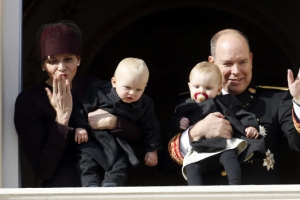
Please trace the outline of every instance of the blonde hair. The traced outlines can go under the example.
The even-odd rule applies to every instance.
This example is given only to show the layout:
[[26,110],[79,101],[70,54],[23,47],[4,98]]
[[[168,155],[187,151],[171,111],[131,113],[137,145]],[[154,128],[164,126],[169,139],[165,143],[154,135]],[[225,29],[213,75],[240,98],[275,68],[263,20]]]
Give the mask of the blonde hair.
[[115,71],[114,77],[120,71],[125,70],[129,70],[138,74],[144,74],[144,73],[149,76],[149,71],[147,65],[145,63],[142,59],[129,57],[122,60],[118,65]]
[[220,87],[222,84],[222,75],[220,70],[217,65],[214,64],[206,61],[204,62],[198,63],[191,71],[189,77],[190,81],[193,73],[197,73],[214,74],[216,77],[218,82],[217,83]]

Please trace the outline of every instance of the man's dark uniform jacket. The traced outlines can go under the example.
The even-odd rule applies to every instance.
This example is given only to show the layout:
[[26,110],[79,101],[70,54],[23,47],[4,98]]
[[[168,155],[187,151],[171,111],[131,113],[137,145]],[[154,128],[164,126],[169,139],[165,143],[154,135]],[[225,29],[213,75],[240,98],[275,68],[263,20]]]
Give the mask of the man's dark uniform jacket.
[[92,130],[87,121],[87,114],[98,109],[103,109],[116,116],[118,116],[138,124],[142,130],[146,152],[162,149],[161,141],[160,126],[158,120],[154,114],[153,103],[151,99],[144,94],[141,97],[138,101],[129,104],[122,101],[117,94],[115,88],[112,87],[111,82],[105,81],[99,81],[92,84],[86,92],[86,96],[77,103],[74,107],[74,111],[72,114],[72,120],[76,128],[85,128],[89,134],[91,142],[83,143],[78,145],[78,149],[92,156],[105,170],[109,170],[118,158],[119,151],[125,152],[125,154],[132,166],[137,166],[139,162],[131,146],[124,140],[111,134],[105,130]]
[[[292,100],[292,97],[288,91],[278,89],[255,86],[252,82],[247,89],[242,93],[235,97],[244,105],[244,109],[249,112],[251,112],[256,115],[260,125],[264,127],[266,131],[265,141],[266,143],[266,149],[269,150],[274,157],[275,163],[272,168],[268,170],[266,166],[263,166],[265,160],[261,159],[257,159],[251,160],[245,163],[241,164],[242,176],[242,184],[279,184],[279,165],[278,163],[280,159],[284,137],[287,141],[290,149],[298,151],[300,150],[300,124],[297,120],[294,115]],[[169,151],[164,154],[163,161],[161,169],[167,168],[169,173],[181,169],[180,163],[181,164],[184,157],[181,155],[179,142],[181,133],[172,133],[169,135],[168,150]],[[204,183],[207,185],[223,185],[228,183],[227,178],[221,170],[218,170],[211,173],[204,174]]]
[[[255,115],[249,112],[245,112],[243,105],[236,99],[234,95],[229,94],[225,95],[220,95],[215,98],[214,99],[210,98],[200,103],[196,103],[193,99],[189,98],[185,100],[185,102],[181,104],[176,107],[175,112],[170,124],[170,131],[177,133],[185,130],[180,129],[180,120],[184,117],[189,119],[191,126],[204,118],[209,114],[215,112],[219,112],[224,115],[226,119],[230,122],[234,133],[233,137],[242,139],[247,141],[247,147],[239,156],[239,160],[244,161],[250,154],[255,153],[257,157],[264,158],[266,152],[264,138],[260,136],[260,137],[256,139],[246,138],[245,128],[250,126],[256,128],[259,132],[259,126]],[[214,138],[210,139],[203,139],[199,141],[192,142],[191,145],[194,150],[199,153],[210,152],[214,152],[219,151],[225,149],[227,144],[226,139],[222,138]]]

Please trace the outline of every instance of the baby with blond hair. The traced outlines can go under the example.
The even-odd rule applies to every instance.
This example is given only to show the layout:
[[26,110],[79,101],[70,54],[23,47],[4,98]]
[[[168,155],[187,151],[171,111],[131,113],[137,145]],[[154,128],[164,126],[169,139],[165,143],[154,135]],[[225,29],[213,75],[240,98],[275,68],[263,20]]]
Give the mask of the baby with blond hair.
[[[161,137],[159,121],[154,113],[153,102],[144,92],[148,82],[149,76],[149,71],[147,66],[143,60],[136,58],[124,58],[118,65],[110,82],[106,81],[100,81],[93,84],[88,90],[84,99],[78,102],[75,106],[73,114],[73,119],[76,127],[75,134],[75,140],[78,144],[79,153],[77,166],[81,179],[82,186],[86,187],[113,186],[122,186],[125,182],[127,178],[127,170],[129,163],[133,166],[137,166],[139,162],[132,148],[128,142],[118,137],[111,134],[105,130],[92,130],[87,121],[87,114],[98,109],[102,109],[116,116],[118,116],[136,123],[142,130],[143,145],[145,145],[146,151],[144,160],[146,165],[151,167],[157,165],[158,160],[157,155],[157,151],[161,149]],[[100,168],[105,170],[104,180],[101,177]]]
[[222,88],[222,76],[220,70],[215,64],[207,62],[198,63],[191,71],[188,84],[190,91],[188,99],[176,107],[175,112],[170,124],[170,131],[175,132],[181,132],[201,120],[209,114],[215,112],[219,112],[221,116],[229,121],[233,129],[234,133],[233,138],[227,140],[222,138],[201,139],[200,141],[192,142],[190,148],[183,161],[182,173],[185,179],[187,179],[188,185],[203,185],[202,174],[218,168],[224,167],[229,181],[229,185],[237,185],[241,184],[241,176],[240,161],[245,161],[252,157],[254,153],[260,156],[264,156],[266,151],[265,146],[264,139],[260,137],[258,132],[259,126],[255,115],[245,111],[234,95],[227,94],[225,95],[220,95]]

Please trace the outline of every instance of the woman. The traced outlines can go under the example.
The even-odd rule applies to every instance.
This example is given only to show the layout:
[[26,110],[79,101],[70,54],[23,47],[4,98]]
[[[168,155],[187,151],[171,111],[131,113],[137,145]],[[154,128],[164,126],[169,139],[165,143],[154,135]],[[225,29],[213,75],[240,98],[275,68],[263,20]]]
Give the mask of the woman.
[[[38,58],[42,66],[42,70],[48,72],[49,78],[31,89],[20,93],[17,98],[15,106],[15,126],[24,152],[31,166],[35,172],[42,181],[41,187],[80,187],[79,178],[76,168],[74,131],[69,121],[72,110],[73,102],[77,99],[84,96],[84,93],[89,84],[98,79],[89,77],[74,78],[81,61],[81,30],[71,21],[67,20],[41,26],[37,33],[37,48]],[[90,126],[95,129],[112,129],[111,133],[133,137],[124,139],[140,140],[134,134],[129,134],[128,129],[131,133],[135,133],[140,131],[138,127],[131,123],[107,113],[103,115],[104,111],[100,110],[89,115]],[[86,141],[83,137],[81,140]]]

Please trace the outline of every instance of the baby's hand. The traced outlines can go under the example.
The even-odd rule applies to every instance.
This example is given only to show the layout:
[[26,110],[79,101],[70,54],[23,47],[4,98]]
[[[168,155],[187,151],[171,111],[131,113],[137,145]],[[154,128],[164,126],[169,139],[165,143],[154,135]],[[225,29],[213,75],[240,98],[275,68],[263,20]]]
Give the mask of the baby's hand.
[[256,138],[254,139],[258,138],[259,133],[258,132],[256,128],[252,127],[248,127],[245,129],[246,135],[246,137],[249,138]]
[[154,152],[150,152],[146,153],[145,158],[145,165],[152,167],[153,166],[157,165],[158,162],[157,151],[152,151]]
[[190,123],[188,118],[182,118],[180,121],[180,128],[185,130],[186,129],[188,128],[189,124]]
[[88,140],[88,135],[86,129],[80,128],[76,128],[75,131],[75,143],[76,141],[79,145],[80,144],[84,142],[87,142]]

